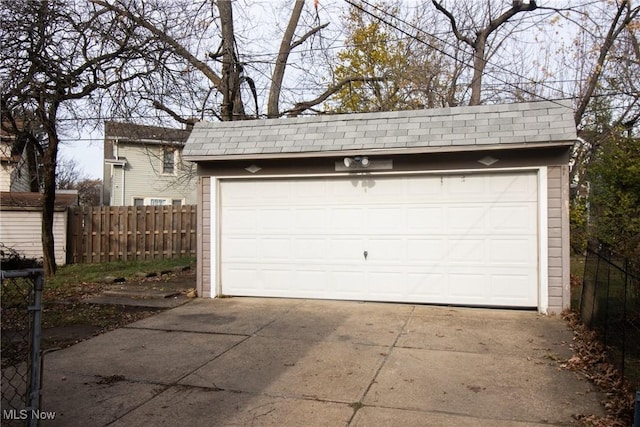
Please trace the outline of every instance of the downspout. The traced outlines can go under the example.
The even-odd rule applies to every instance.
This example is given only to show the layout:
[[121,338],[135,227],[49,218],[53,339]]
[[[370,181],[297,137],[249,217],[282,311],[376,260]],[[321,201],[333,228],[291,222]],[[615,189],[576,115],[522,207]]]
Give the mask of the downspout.
[[[125,206],[125,176],[124,178],[125,172],[125,166],[123,163],[121,166],[121,202],[120,206]],[[119,159],[118,148],[118,144],[119,140],[115,138],[114,145],[114,155],[117,160],[121,160]]]
[[125,203],[125,186],[124,188],[125,182],[125,176],[124,178],[125,172],[125,165],[123,164],[121,168],[122,170],[121,177],[121,195],[122,193],[121,200],[121,206],[126,206]]

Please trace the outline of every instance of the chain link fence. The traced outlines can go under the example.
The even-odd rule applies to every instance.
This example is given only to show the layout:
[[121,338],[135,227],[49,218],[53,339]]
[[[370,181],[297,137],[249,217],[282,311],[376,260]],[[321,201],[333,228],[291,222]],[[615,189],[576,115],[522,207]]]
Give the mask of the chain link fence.
[[35,414],[39,411],[42,367],[40,347],[41,335],[41,307],[43,283],[43,269],[29,269],[28,270],[0,271],[1,337],[1,358],[2,426],[25,425],[35,426],[38,422]]
[[640,390],[640,274],[638,261],[624,258],[603,245],[593,242],[588,245],[580,307],[582,322],[592,329],[598,331],[603,343],[606,347],[609,360],[620,372],[633,388]]

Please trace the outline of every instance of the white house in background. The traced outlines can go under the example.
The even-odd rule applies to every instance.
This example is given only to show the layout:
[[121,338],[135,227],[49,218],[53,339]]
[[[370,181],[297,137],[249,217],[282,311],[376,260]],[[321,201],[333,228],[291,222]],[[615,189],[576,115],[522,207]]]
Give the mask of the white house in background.
[[181,153],[191,130],[159,127],[107,121],[105,125],[103,183],[103,205],[120,206],[164,205],[196,204],[196,184],[195,167],[192,163],[183,161]]
[[15,144],[16,139],[15,135],[9,134],[0,128],[0,191],[5,192],[30,192],[30,176],[27,158],[27,150],[25,144]]
[[[13,249],[23,256],[29,258],[41,259],[43,256],[41,235],[42,231],[42,194],[31,192],[0,192],[0,244],[5,247]],[[53,226],[55,261],[57,265],[64,265],[66,261],[68,208],[78,204],[78,195],[77,190],[57,190],[54,208],[54,222]]]

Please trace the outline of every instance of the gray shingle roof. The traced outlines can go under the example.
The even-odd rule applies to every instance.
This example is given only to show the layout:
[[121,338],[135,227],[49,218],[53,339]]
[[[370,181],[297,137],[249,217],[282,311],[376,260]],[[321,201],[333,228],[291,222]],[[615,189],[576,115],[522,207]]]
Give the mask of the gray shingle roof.
[[105,127],[105,139],[114,139],[116,138],[133,142],[140,141],[174,142],[179,143],[185,142],[190,134],[189,130],[170,128],[155,126],[141,125],[129,123],[110,121],[106,121],[104,125]]
[[306,155],[330,155],[338,151],[360,151],[373,152],[381,150],[399,152],[457,151],[463,149],[479,149],[502,148],[506,145],[533,145],[574,142],[576,138],[576,130],[570,101],[546,101],[541,102],[405,111],[348,114],[247,121],[223,122],[200,122],[196,124],[184,148],[183,155],[188,161],[260,157],[282,157]]

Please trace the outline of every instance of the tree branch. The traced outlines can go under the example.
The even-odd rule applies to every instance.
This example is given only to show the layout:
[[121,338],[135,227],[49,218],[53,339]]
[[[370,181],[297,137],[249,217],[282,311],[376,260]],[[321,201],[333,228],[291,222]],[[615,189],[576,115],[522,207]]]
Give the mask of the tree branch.
[[457,26],[457,24],[454,16],[438,2],[436,0],[432,0],[432,4],[436,7],[436,9],[446,16],[449,20],[454,34],[458,40],[463,42],[467,44],[472,47],[474,47],[474,41],[460,32]]
[[290,50],[292,50],[304,43],[307,39],[316,33],[325,28],[329,25],[329,23],[325,23],[325,24],[320,25],[311,29],[297,40],[291,44],[291,46]]
[[168,107],[160,102],[156,100],[152,101],[152,106],[157,109],[165,112],[171,116],[175,120],[180,123],[187,125],[187,126],[192,125],[198,121],[192,118],[190,119],[185,119]]
[[192,54],[178,42],[165,32],[159,29],[141,17],[135,15],[127,10],[119,8],[103,0],[90,0],[90,1],[132,21],[140,26],[145,28],[160,39],[159,40],[171,46],[176,54],[186,60],[205,75],[210,80],[212,84],[218,87],[221,82],[221,78],[205,63],[201,61]]
[[389,80],[385,77],[350,77],[342,80],[328,88],[320,95],[314,99],[309,101],[303,101],[295,104],[293,108],[285,112],[289,117],[295,117],[303,112],[324,101],[337,92],[344,86],[353,82],[379,82]]
[[517,14],[521,12],[530,11],[537,9],[537,5],[535,1],[531,0],[525,7],[522,1],[514,1],[513,6],[506,11],[502,13],[499,17],[494,20],[490,20],[489,25],[482,30],[482,31],[487,37],[510,19]]
[[581,121],[583,116],[597,86],[601,74],[602,74],[607,56],[616,38],[637,15],[640,10],[639,7],[627,10],[627,14],[620,24],[618,25],[624,11],[630,3],[626,1],[621,2],[615,17],[611,24],[600,50],[599,56],[593,71],[587,81],[587,88],[578,105],[574,114],[574,120],[577,126]]

